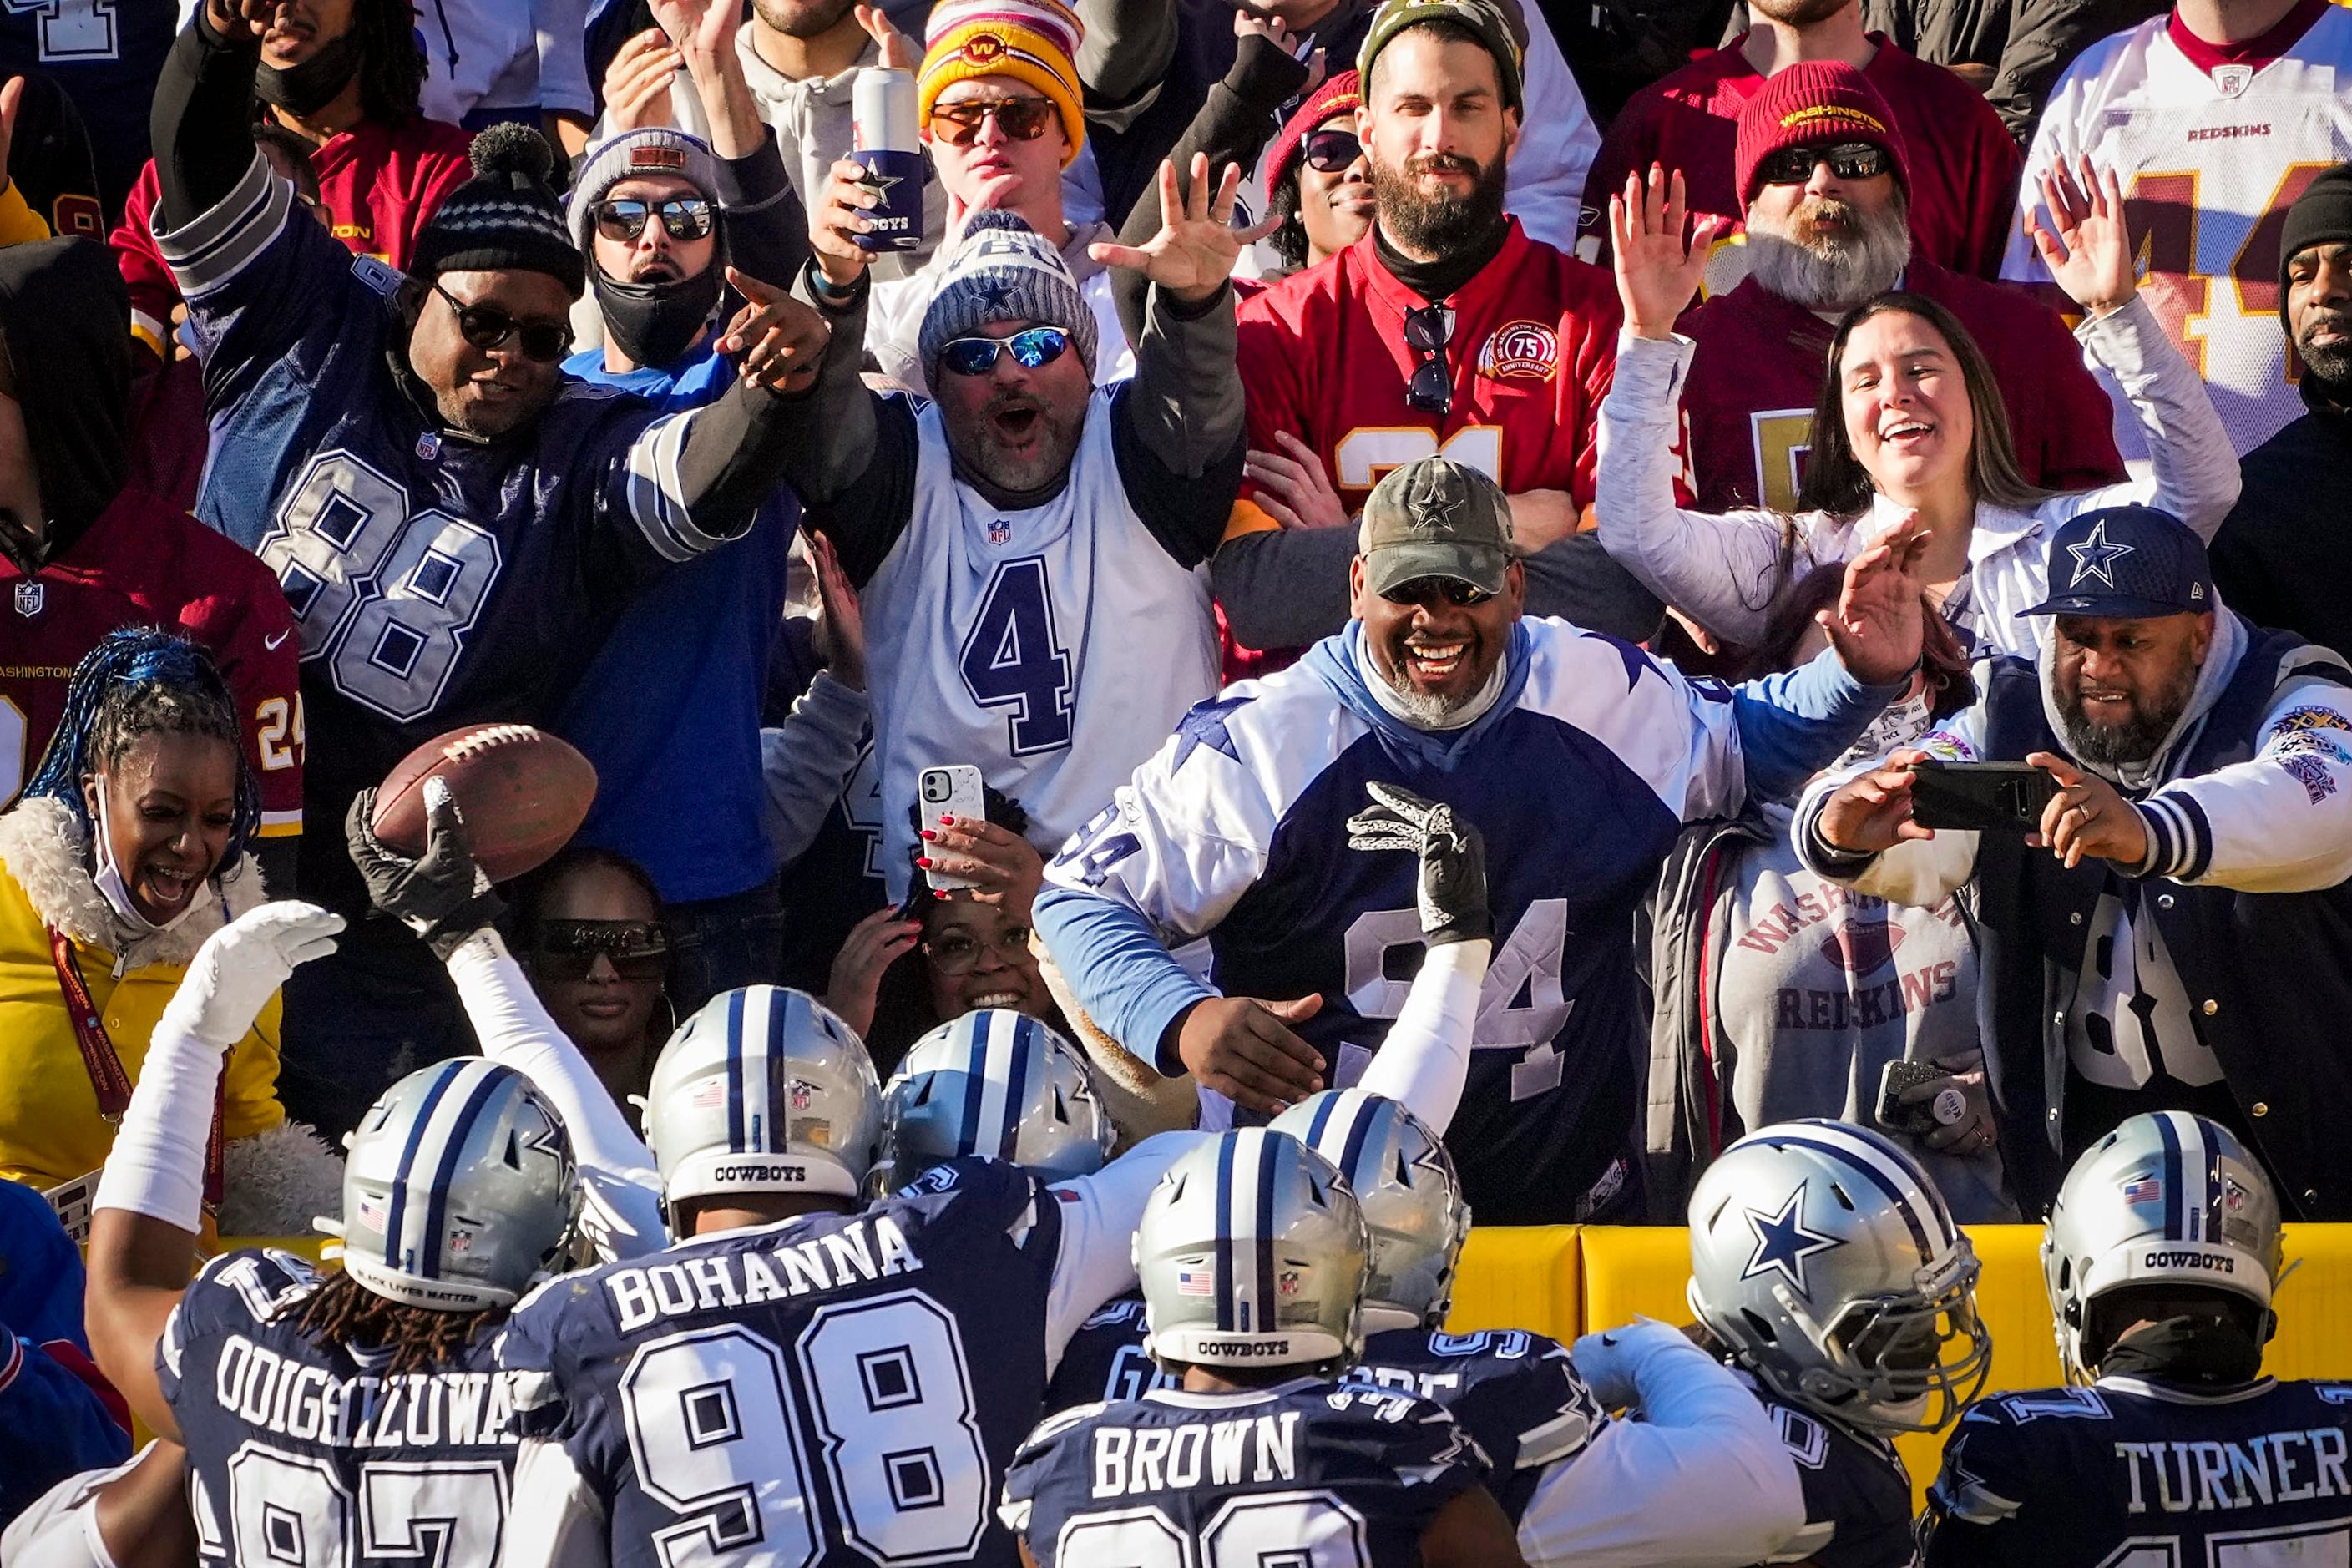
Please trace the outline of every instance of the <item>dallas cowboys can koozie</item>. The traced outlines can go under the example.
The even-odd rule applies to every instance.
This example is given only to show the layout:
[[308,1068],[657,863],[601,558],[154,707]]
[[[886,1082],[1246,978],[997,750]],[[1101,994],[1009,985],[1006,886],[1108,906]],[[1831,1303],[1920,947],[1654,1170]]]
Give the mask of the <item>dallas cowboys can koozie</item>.
[[854,237],[859,247],[877,251],[913,250],[923,242],[924,163],[917,132],[918,92],[914,75],[903,70],[868,66],[858,70],[853,85],[854,159],[867,171],[861,183],[877,197],[877,205],[865,212],[873,228]]

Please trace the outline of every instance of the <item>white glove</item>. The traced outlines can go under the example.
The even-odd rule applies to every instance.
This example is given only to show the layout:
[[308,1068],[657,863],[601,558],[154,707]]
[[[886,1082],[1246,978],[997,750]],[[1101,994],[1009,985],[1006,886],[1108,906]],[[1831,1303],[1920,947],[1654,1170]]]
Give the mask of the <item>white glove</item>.
[[269,1000],[299,965],[333,952],[344,918],[313,904],[286,900],[266,903],[248,911],[210,936],[197,952],[163,1016],[157,1032],[176,1031],[224,1052],[244,1037]]

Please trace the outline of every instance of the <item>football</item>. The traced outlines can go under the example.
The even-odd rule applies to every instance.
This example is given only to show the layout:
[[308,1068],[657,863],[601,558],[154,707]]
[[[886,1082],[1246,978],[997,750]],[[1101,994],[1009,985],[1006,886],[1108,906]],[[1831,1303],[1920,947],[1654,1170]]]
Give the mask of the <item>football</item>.
[[371,828],[381,842],[404,855],[422,855],[426,846],[425,780],[444,778],[467,827],[477,858],[492,881],[505,881],[536,868],[554,855],[577,832],[595,796],[598,779],[593,764],[569,742],[527,724],[492,723],[453,730],[415,749],[391,772],[378,790]]

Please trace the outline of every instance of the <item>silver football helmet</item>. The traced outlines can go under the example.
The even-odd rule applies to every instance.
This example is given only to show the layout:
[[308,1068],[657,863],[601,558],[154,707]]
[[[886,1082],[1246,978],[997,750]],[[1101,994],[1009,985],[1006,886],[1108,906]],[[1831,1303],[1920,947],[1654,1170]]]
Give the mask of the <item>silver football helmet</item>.
[[1454,1163],[1441,1141],[1401,1102],[1353,1088],[1321,1091],[1289,1108],[1269,1124],[1296,1137],[1336,1165],[1364,1217],[1370,1241],[1370,1272],[1364,1293],[1364,1331],[1442,1325],[1450,1308],[1458,1259],[1472,1220]]
[[2127,1286],[2191,1286],[2232,1293],[2251,1301],[2263,1313],[2260,1339],[2266,1342],[2275,1323],[2269,1311],[2283,1261],[2280,1209],[2273,1184],[2256,1159],[2228,1129],[2189,1112],[2164,1111],[2131,1116],[2080,1157],[2065,1177],[2046,1224],[2041,1254],[2061,1358],[2070,1382],[2091,1382],[2105,1346],[2085,1342],[2095,1301],[2110,1292]]
[[1171,1166],[1148,1201],[1133,1247],[1146,1302],[1146,1350],[1156,1361],[1223,1367],[1305,1366],[1354,1361],[1361,1351],[1360,1300],[1366,1275],[1368,1243],[1362,1215],[1334,1166],[1287,1133],[1256,1128],[1228,1131],[1189,1151]]
[[883,1090],[883,1149],[867,1184],[875,1194],[891,1192],[937,1163],[974,1154],[1003,1159],[1052,1181],[1089,1174],[1103,1167],[1116,1131],[1076,1050],[1051,1028],[1034,1018],[1008,1008],[972,1011],[926,1034],[910,1047]]
[[358,1283],[383,1297],[411,1306],[458,1312],[512,1304],[562,1255],[579,1212],[580,1188],[569,1138],[555,1109],[521,1073],[480,1058],[458,1058],[418,1070],[386,1089],[346,1141],[341,1219],[319,1219],[320,1229],[341,1239],[341,1266]]
[[880,1128],[880,1089],[877,1073],[857,1034],[815,998],[798,990],[755,984],[714,996],[674,1033],[653,1067],[646,1103],[646,1136],[662,1177],[664,1205],[718,1194],[775,1193],[856,1197],[875,1158]]
[[1731,1144],[1700,1178],[1689,1203],[1692,1310],[1742,1365],[1781,1396],[1853,1426],[1880,1432],[1935,1431],[1949,1424],[1979,1391],[1990,1371],[1990,1340],[1973,1303],[1979,1263],[1930,1178],[1911,1156],[1878,1133],[1832,1121],[1807,1119],[1767,1127]]

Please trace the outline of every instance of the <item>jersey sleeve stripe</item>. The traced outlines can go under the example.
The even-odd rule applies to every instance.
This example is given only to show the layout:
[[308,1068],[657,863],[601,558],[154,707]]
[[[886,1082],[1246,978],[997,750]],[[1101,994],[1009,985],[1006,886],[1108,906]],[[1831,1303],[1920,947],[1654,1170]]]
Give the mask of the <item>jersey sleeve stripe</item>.
[[693,410],[656,418],[631,445],[626,459],[628,505],[632,516],[656,552],[672,563],[682,563],[709,552],[740,536],[711,534],[695,525],[685,493],[680,463]]
[[257,152],[245,174],[219,204],[173,230],[153,236],[185,299],[195,301],[229,282],[278,238],[293,208],[292,184],[273,174]]
[[299,808],[291,810],[262,813],[258,835],[264,838],[298,836],[302,832],[303,814]]

